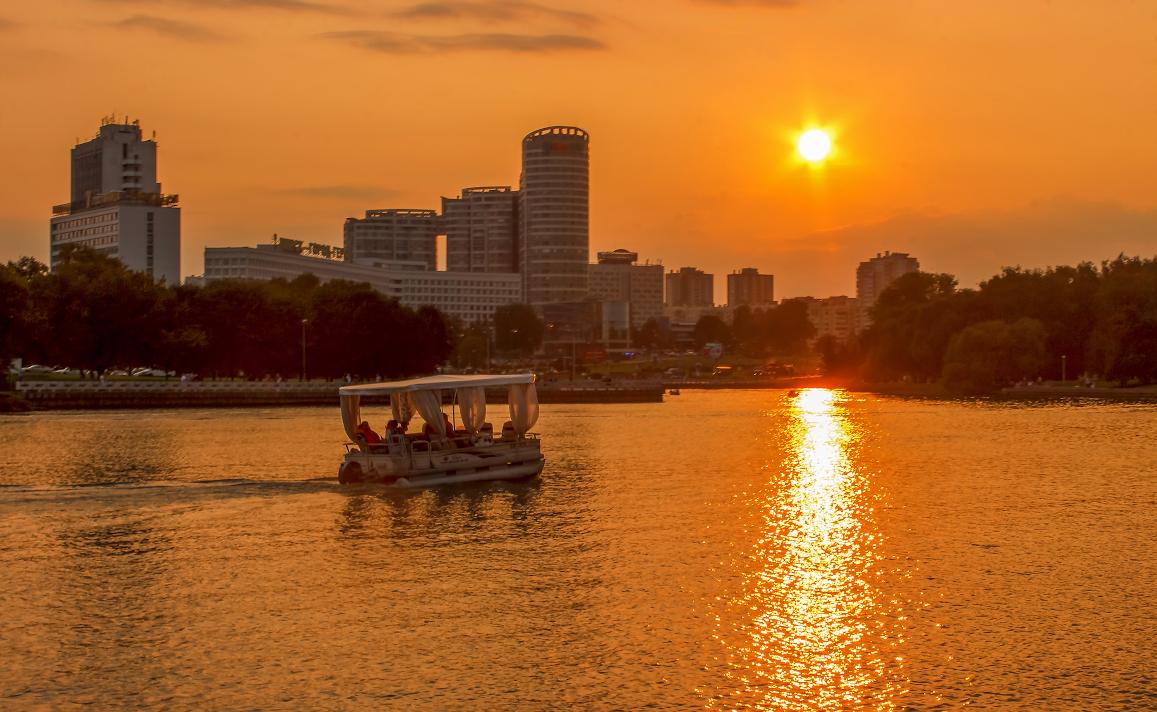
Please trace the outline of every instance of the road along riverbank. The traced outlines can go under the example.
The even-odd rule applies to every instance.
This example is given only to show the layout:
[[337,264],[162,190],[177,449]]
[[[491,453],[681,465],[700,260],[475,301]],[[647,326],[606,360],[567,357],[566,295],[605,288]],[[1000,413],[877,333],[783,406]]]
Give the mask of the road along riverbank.
[[[32,381],[17,384],[17,394],[22,402],[38,410],[114,409],[301,406],[310,405],[337,405],[340,382],[287,382],[203,381],[193,382],[165,381],[121,381],[102,383],[95,381]],[[647,382],[636,385],[604,385],[593,381],[590,385],[544,382],[537,385],[540,403],[609,403],[662,402],[664,389],[656,382]],[[487,402],[505,404],[507,393],[503,389],[487,390]]]

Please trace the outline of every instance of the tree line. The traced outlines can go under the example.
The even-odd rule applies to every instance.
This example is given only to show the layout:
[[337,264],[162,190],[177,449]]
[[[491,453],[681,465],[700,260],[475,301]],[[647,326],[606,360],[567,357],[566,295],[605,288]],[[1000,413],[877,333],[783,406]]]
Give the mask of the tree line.
[[[721,343],[728,352],[751,358],[762,358],[778,355],[792,355],[806,351],[809,340],[815,335],[815,329],[808,317],[807,304],[802,300],[789,299],[772,308],[754,310],[745,304],[733,310],[730,324],[715,315],[703,315],[696,323],[690,335],[694,346],[699,349],[708,343]],[[653,318],[646,321],[633,335],[633,344],[641,348],[659,350],[673,348],[675,344],[674,334]]]
[[1121,256],[1095,267],[1092,263],[1043,269],[1007,268],[975,289],[959,289],[953,275],[916,272],[902,276],[883,291],[871,311],[872,323],[858,338],[843,345],[829,339],[818,342],[826,372],[880,382],[907,379],[922,382],[941,381],[953,391],[983,393],[1022,380],[1057,380],[1082,376],[1097,377],[1122,384],[1157,382],[1157,260]]
[[433,372],[452,353],[455,331],[444,315],[434,307],[406,308],[363,283],[335,280],[323,284],[312,274],[291,280],[216,280],[203,287],[157,283],[145,274],[128,270],[120,261],[89,249],[65,249],[55,272],[28,256],[0,267],[0,373],[6,373],[11,359],[21,355],[26,363],[59,364],[101,375],[117,367],[148,366],[206,377],[285,378],[316,377],[393,378]]

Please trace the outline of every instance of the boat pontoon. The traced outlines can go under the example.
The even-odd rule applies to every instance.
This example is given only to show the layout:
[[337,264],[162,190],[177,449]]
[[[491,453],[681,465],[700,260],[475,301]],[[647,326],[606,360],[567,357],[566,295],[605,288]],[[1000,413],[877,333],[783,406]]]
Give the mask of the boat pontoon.
[[[537,434],[529,432],[538,419],[539,409],[533,374],[463,376],[443,375],[393,382],[346,386],[339,389],[342,419],[348,438],[344,462],[339,466],[339,483],[379,482],[400,487],[420,487],[473,481],[526,479],[539,475],[545,465]],[[362,398],[388,396],[393,418],[400,427],[388,430],[378,443],[369,442],[360,430]],[[496,435],[486,416],[485,388],[507,387],[510,418]],[[451,410],[460,414],[461,429],[456,428],[442,410],[444,390],[452,390]],[[425,434],[406,433],[415,411],[426,421]]]

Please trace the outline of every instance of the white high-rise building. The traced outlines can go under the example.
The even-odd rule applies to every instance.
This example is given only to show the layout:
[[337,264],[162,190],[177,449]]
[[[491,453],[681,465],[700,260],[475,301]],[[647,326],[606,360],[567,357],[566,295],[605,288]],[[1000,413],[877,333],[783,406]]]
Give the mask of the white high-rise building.
[[106,117],[94,139],[76,145],[72,150],[70,203],[54,206],[50,226],[50,266],[54,269],[59,265],[61,249],[68,244],[89,247],[119,259],[130,269],[143,272],[172,284],[180,283],[180,210],[177,206],[178,195],[164,196],[156,176],[156,141],[143,140],[139,122],[116,123]]
[[555,126],[533,131],[523,139],[519,210],[520,226],[518,259],[523,279],[523,300],[537,307],[554,302],[578,302],[588,298],[589,220],[589,135],[580,128]]

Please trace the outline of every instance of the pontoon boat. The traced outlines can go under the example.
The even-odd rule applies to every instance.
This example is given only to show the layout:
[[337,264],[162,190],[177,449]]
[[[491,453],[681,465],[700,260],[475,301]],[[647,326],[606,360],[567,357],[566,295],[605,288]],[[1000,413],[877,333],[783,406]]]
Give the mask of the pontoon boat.
[[[349,439],[344,461],[339,468],[339,483],[379,482],[405,488],[422,487],[473,481],[529,479],[540,474],[545,464],[537,434],[529,432],[538,419],[539,409],[533,374],[461,376],[443,375],[393,382],[346,386],[339,389],[342,420]],[[388,395],[393,419],[399,427],[388,429],[379,442],[368,442],[378,436],[375,431],[368,438],[362,430],[361,399]],[[510,419],[496,435],[486,416],[485,390],[489,387],[507,387]],[[425,434],[407,433],[413,413],[418,412],[426,423]],[[448,420],[442,409],[444,390],[452,390],[451,413],[458,412],[458,418]],[[461,429],[453,424],[460,418]]]

